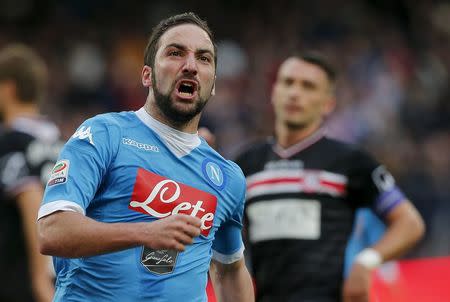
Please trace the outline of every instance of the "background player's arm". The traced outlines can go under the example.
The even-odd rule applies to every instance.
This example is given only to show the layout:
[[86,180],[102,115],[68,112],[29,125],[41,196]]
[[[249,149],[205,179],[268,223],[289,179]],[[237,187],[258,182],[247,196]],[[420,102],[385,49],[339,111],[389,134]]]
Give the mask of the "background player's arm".
[[369,155],[363,152],[357,152],[352,155],[351,161],[353,170],[350,176],[350,192],[355,201],[363,202],[357,205],[361,207],[366,206],[365,202],[369,201],[373,210],[386,222],[387,228],[383,236],[372,246],[365,249],[357,255],[343,289],[344,302],[366,302],[369,294],[371,271],[383,262],[400,256],[410,249],[423,236],[425,227],[422,218],[413,205],[396,185],[393,177],[387,170]]
[[186,215],[174,215],[151,222],[133,223],[105,223],[96,221],[79,213],[68,211],[59,211],[42,218],[38,221],[40,248],[41,253],[56,256],[72,258],[85,257],[107,253],[142,245],[157,249],[171,249],[181,251],[185,250],[185,245],[192,243],[194,237],[199,236],[201,223],[199,218]]
[[244,257],[230,264],[224,264],[214,260],[211,261],[210,275],[218,302],[234,301],[241,302],[254,301],[254,291],[250,275],[245,265]]
[[22,217],[23,230],[27,248],[32,285],[33,295],[37,302],[49,302],[53,300],[54,289],[52,277],[49,267],[49,261],[48,257],[41,255],[39,252],[36,229],[36,219],[41,199],[43,194],[43,190],[41,185],[37,183],[28,185],[26,190],[25,190],[17,196],[16,203]]
[[415,243],[423,237],[425,230],[425,225],[420,215],[414,206],[410,202],[405,200],[393,209],[386,217],[387,228],[385,233],[379,241],[371,247],[379,252],[383,261],[388,261],[399,257],[414,246]]
[[[381,257],[380,262],[388,261],[399,257],[411,248],[423,235],[425,231],[425,225],[420,215],[410,201],[404,200],[387,214],[385,220],[387,224],[387,230],[378,242],[374,244],[371,248],[378,252]],[[344,298],[344,302],[364,302],[368,301],[368,296],[370,288],[370,277],[372,268],[359,262],[357,257],[352,267],[350,274],[344,284],[343,294]]]
[[[391,260],[399,257],[414,246],[417,241],[421,239],[424,234],[425,229],[424,222],[414,206],[409,201],[404,200],[387,214],[385,220],[387,224],[387,230],[378,242],[374,244],[371,248],[378,252],[381,257],[382,262]],[[372,268],[355,261],[353,265],[349,276],[344,285],[343,296],[344,294],[344,302],[354,302],[367,301],[370,284],[370,275]]]

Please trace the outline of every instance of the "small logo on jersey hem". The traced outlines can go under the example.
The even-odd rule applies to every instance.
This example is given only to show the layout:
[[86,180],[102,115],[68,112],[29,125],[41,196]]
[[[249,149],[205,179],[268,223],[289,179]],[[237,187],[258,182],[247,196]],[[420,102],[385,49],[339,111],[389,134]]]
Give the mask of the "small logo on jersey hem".
[[159,152],[159,150],[158,146],[142,143],[136,141],[132,139],[123,137],[125,138],[122,138],[122,142],[123,144],[133,146],[139,149],[145,150],[146,151]]
[[208,182],[214,186],[218,189],[221,190],[225,187],[226,181],[225,172],[224,174],[223,169],[220,165],[213,161],[209,159],[205,159],[202,164],[202,171],[204,176],[208,181]]
[[68,177],[70,163],[69,160],[61,160],[57,162],[53,168],[51,173],[50,178],[47,184],[49,186],[57,185],[58,184],[62,184],[66,182]]

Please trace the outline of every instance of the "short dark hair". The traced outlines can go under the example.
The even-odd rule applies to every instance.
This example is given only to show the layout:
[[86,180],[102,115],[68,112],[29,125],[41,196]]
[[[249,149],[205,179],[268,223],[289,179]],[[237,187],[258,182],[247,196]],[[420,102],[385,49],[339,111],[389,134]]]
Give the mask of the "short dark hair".
[[337,72],[333,65],[329,62],[328,58],[323,54],[317,51],[306,51],[298,53],[297,53],[292,56],[314,65],[315,65],[322,69],[326,74],[330,82],[333,84],[336,82],[337,76]]
[[42,58],[35,53],[31,48],[21,44],[13,44],[1,50],[0,51],[0,82],[9,80],[15,82],[17,96],[20,101],[26,103],[40,102],[45,96],[47,87],[48,75],[47,67]]
[[203,20],[194,13],[192,12],[185,13],[172,16],[163,20],[152,29],[152,32],[145,50],[144,57],[144,64],[154,68],[155,59],[156,55],[159,45],[159,41],[161,37],[165,32],[171,28],[179,25],[188,24],[192,24],[197,26],[204,30],[207,33],[213,44],[214,50],[214,58],[215,66],[217,66],[217,47],[214,41],[214,37],[212,32],[210,28],[208,27],[207,22]]

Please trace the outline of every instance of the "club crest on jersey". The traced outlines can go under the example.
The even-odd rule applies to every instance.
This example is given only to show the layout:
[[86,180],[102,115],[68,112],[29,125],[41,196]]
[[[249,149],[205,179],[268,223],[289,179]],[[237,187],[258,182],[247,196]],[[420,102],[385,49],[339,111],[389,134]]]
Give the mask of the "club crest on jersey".
[[85,126],[81,126],[72,136],[72,138],[78,138],[82,140],[84,139],[88,139],[89,143],[93,145],[94,145],[93,137],[91,132],[91,128],[90,126],[86,128]]
[[217,197],[209,193],[164,177],[141,168],[139,167],[130,203],[129,209],[158,218],[163,218],[177,214],[184,214],[198,217],[201,221],[201,235],[207,237],[212,227],[217,205]]
[[51,173],[50,178],[47,184],[49,186],[66,183],[68,178],[69,168],[70,164],[69,160],[61,160],[57,162],[53,168]]
[[202,164],[202,171],[204,176],[208,181],[211,184],[221,190],[224,188],[226,179],[225,180],[225,175],[221,166],[218,164],[208,159],[206,159]]

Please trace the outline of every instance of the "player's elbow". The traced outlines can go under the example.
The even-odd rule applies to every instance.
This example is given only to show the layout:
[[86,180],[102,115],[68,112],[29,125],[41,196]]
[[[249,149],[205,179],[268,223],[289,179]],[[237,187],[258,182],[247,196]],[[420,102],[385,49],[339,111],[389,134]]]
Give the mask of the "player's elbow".
[[38,220],[37,224],[38,238],[39,250],[41,254],[46,255],[57,255],[57,245],[55,236],[53,234],[54,223],[55,223],[53,215],[49,215]]
[[408,226],[407,228],[411,236],[414,240],[416,242],[420,241],[424,236],[426,231],[426,227],[424,222],[421,216],[418,212],[415,211],[414,213],[407,218],[407,222]]
[[422,218],[423,217],[419,216],[415,224],[416,225],[416,229],[417,239],[418,240],[422,239],[424,236],[426,231],[426,227],[425,223]]

